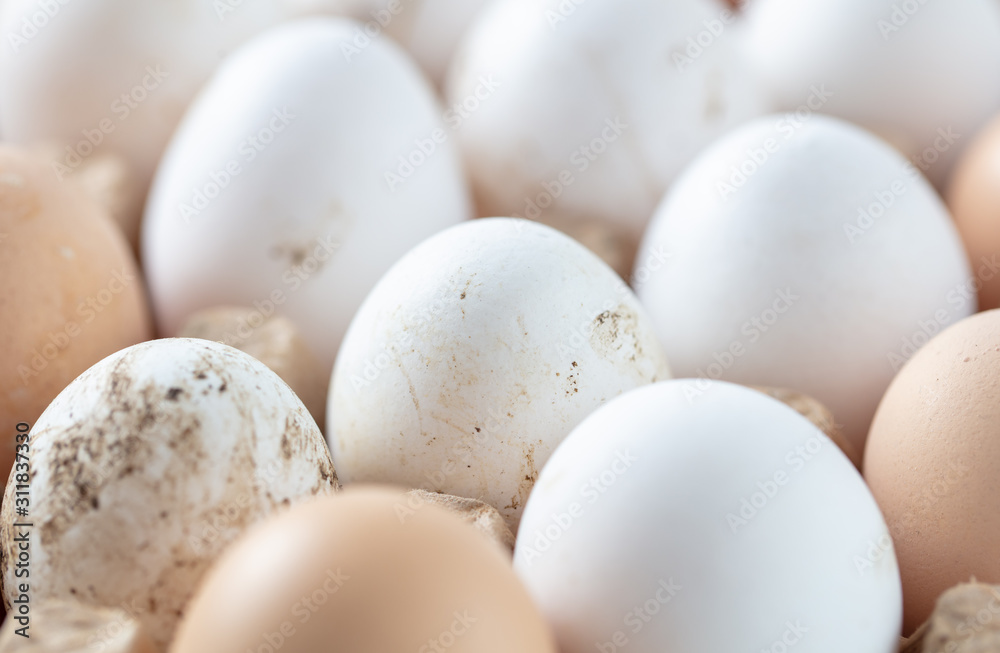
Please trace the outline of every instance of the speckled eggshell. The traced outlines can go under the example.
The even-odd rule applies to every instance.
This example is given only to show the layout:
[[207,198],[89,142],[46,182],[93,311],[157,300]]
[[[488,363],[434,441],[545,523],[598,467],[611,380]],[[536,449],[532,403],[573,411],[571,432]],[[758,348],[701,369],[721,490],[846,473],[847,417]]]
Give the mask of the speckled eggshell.
[[903,581],[906,633],[911,632],[929,616],[939,595],[950,587],[974,577],[980,582],[1000,584],[1000,558],[996,555],[1000,529],[1000,310],[992,310],[963,320],[932,340],[900,372],[883,398],[872,425],[865,456],[864,475],[886,517],[896,545]]
[[328,411],[327,436],[343,481],[386,482],[482,500],[498,509],[513,529],[538,473],[555,446],[591,411],[624,391],[669,377],[667,360],[640,305],[622,280],[583,246],[552,229],[529,221],[500,218],[473,221],[448,230],[414,248],[382,278],[355,317],[339,354],[333,376]]
[[8,609],[17,594],[17,533],[29,532],[31,600],[73,599],[99,607],[132,606],[158,646],[164,648],[199,579],[222,550],[251,524],[303,497],[333,492],[337,483],[329,452],[315,423],[290,388],[263,364],[231,347],[203,340],[169,339],[140,344],[107,357],[80,376],[54,400],[31,430],[30,529],[14,528],[16,475],[12,475],[4,496],[0,533],[4,599]]
[[9,145],[0,147],[0,362],[0,433],[7,434],[0,438],[0,480],[5,481],[12,462],[15,427],[18,422],[33,424],[48,404],[76,377],[98,361],[120,349],[153,337],[142,276],[126,243],[114,222],[73,182],[60,182],[45,161]]

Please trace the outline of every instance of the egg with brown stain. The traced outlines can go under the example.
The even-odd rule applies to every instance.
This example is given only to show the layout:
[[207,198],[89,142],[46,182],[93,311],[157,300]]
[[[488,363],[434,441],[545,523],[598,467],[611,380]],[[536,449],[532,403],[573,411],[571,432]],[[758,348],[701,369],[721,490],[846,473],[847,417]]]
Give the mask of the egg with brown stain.
[[969,317],[938,335],[921,349],[899,373],[880,404],[870,432],[864,460],[864,475],[884,515],[894,542],[902,577],[904,601],[904,633],[910,633],[929,616],[937,599],[947,588],[974,577],[982,582],[1000,583],[1000,558],[997,554],[997,543],[1000,539],[1000,309]]
[[171,647],[171,653],[238,653],[273,650],[283,653],[313,653],[319,651],[346,653],[445,651],[452,653],[556,653],[552,636],[521,583],[517,579],[503,550],[456,516],[430,504],[412,510],[401,492],[368,486],[301,504],[250,532],[227,552],[201,586]]
[[0,462],[4,481],[12,465],[15,427],[19,423],[32,424],[57,394],[82,372],[109,354],[153,337],[143,282],[126,241],[104,209],[71,181],[59,181],[50,164],[20,149],[4,145],[0,149],[0,359],[5,363],[0,369]]

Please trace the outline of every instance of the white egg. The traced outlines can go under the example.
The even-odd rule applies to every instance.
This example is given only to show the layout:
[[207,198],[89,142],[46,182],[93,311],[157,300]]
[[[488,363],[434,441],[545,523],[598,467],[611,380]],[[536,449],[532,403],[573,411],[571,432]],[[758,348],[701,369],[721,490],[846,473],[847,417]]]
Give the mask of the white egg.
[[[229,543],[255,523],[294,502],[335,491],[338,481],[323,437],[304,406],[280,378],[252,357],[225,345],[202,340],[168,339],[135,345],[107,357],[76,379],[53,401],[32,428],[28,444],[31,472],[28,494],[31,520],[20,520],[14,515],[18,476],[12,473],[3,502],[3,586],[7,606],[18,596],[20,582],[29,582],[31,602],[61,599],[102,607],[126,606],[146,627],[159,648],[164,648],[201,577]],[[30,546],[30,582],[18,572],[18,535],[27,535]],[[15,521],[30,522],[30,528],[7,527]]]
[[721,382],[700,386],[691,380],[676,380],[634,390],[598,409],[571,433],[545,466],[525,509],[515,551],[515,568],[555,630],[563,653],[770,651],[888,653],[896,651],[902,616],[902,596],[898,568],[886,525],[860,475],[832,441],[796,411],[754,390]]
[[894,144],[939,186],[946,178],[953,163],[974,134],[1000,109],[1000,9],[997,0],[951,0],[947,2],[916,0],[752,0],[746,10],[747,30],[746,61],[774,98],[777,109],[792,110],[804,104],[819,87],[827,96],[822,103],[822,111],[851,121],[870,130]]
[[568,432],[596,407],[627,390],[669,377],[668,365],[650,324],[633,294],[615,273],[581,245],[550,228],[525,220],[487,219],[453,227],[414,248],[382,278],[355,317],[336,361],[328,407],[328,438],[340,476],[346,482],[386,482],[482,500],[497,508],[513,528],[541,466]]
[[322,14],[343,15],[363,23],[356,28],[355,41],[358,47],[365,47],[370,40],[386,35],[394,39],[409,51],[438,87],[443,82],[454,52],[462,35],[488,0],[286,0],[301,14]]
[[929,183],[891,147],[850,124],[817,115],[802,120],[794,115],[762,118],[733,131],[702,153],[667,194],[644,239],[636,267],[637,293],[652,317],[676,374],[792,389],[813,396],[828,407],[855,449],[861,452],[876,406],[896,371],[934,333],[976,311],[977,301],[967,257],[946,209]]
[[123,157],[129,174],[122,220],[127,237],[137,242],[140,215],[149,184],[167,142],[192,98],[227,52],[283,17],[279,0],[202,1],[96,0],[73,2],[66,0],[4,0],[0,14],[0,29],[7,44],[0,51],[0,121],[4,140],[19,143],[50,141],[59,146],[54,166],[61,179],[74,174],[100,153]]
[[341,338],[353,314],[375,282],[402,254],[428,236],[470,216],[469,201],[461,166],[442,123],[440,107],[413,62],[388,39],[377,40],[359,54],[347,48],[356,25],[346,20],[315,18],[279,27],[241,48],[219,70],[194,103],[166,153],[152,189],[144,225],[144,258],[153,302],[162,334],[172,335],[192,312],[219,304],[254,307],[261,316],[246,325],[251,330],[274,312],[292,319],[329,374]]
[[762,104],[731,47],[740,27],[724,4],[713,0],[635,0],[572,2],[568,0],[500,0],[483,11],[458,48],[449,81],[448,104],[462,106],[459,136],[483,215],[514,215],[554,223],[569,220],[610,224],[636,242],[664,191],[679,171],[703,146],[724,130],[760,112]]

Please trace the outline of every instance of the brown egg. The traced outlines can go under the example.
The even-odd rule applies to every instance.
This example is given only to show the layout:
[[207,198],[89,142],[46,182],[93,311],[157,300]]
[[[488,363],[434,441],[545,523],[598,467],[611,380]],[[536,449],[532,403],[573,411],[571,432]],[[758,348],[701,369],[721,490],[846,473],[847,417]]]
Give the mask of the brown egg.
[[379,488],[354,488],[338,495],[301,504],[254,529],[229,550],[202,584],[170,649],[172,653],[241,653],[274,650],[283,653],[376,653],[447,651],[451,653],[556,653],[551,634],[511,568],[507,554],[458,517],[430,504],[413,510],[401,492]]
[[969,317],[941,333],[918,351],[894,380],[880,404],[871,429],[864,458],[864,476],[884,514],[894,542],[903,582],[905,633],[910,633],[929,616],[939,595],[949,587],[974,577],[983,582],[1000,583],[1000,356],[1000,309]]
[[979,292],[980,308],[986,310],[1000,307],[1000,116],[977,135],[958,163],[951,179],[947,195],[948,204],[970,257],[975,277],[982,286]]
[[4,481],[12,464],[15,427],[20,422],[33,423],[55,396],[78,375],[109,354],[152,337],[144,287],[130,250],[119,230],[92,198],[72,182],[59,181],[49,163],[22,150],[0,146],[0,362],[0,467]]

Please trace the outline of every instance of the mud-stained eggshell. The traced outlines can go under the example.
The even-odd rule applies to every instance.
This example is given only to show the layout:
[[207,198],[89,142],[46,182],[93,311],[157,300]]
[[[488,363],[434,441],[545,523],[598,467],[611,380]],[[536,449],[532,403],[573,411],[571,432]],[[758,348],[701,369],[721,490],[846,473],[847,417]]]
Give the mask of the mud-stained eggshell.
[[256,309],[241,307],[218,307],[193,314],[179,331],[178,337],[197,338],[216,341],[236,348],[252,356],[263,363],[285,381],[302,401],[319,426],[325,425],[326,402],[329,376],[304,341],[295,325],[285,317],[272,315],[266,317]]
[[409,252],[379,282],[357,314],[341,347],[331,383],[327,435],[339,473],[345,482],[385,482],[482,500],[498,509],[513,530],[539,470],[557,444],[591,411],[624,391],[669,377],[668,362],[638,301],[622,280],[590,251],[555,230],[531,221],[496,218],[471,221],[440,233]]
[[135,603],[141,621],[158,647],[163,649],[201,576],[224,548],[253,523],[306,496],[331,493],[338,486],[333,465],[319,429],[290,388],[261,363],[236,349],[205,340],[169,339],[140,344],[111,355],[82,374],[53,401],[31,430],[30,528],[14,527],[17,473],[11,475],[4,497],[0,532],[4,601],[8,608],[19,592],[17,535],[28,534],[31,557],[31,600],[72,599],[94,606],[113,607]]

